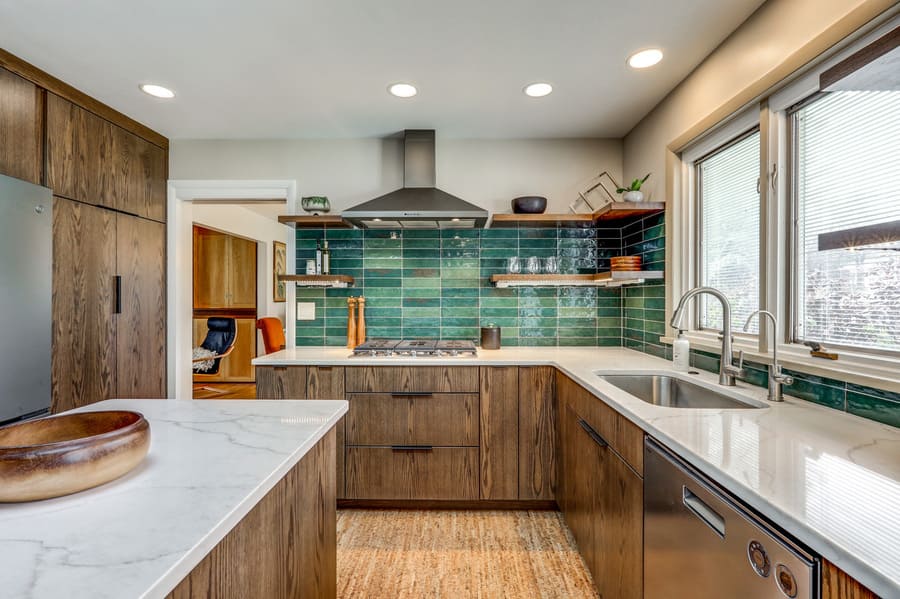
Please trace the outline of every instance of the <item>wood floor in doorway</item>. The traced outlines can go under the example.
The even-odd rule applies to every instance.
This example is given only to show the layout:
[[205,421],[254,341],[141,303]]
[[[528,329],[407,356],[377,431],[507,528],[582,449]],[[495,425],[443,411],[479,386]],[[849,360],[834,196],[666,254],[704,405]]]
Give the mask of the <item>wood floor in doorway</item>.
[[338,597],[375,599],[428,598],[442,599],[493,598],[593,598],[597,595],[574,541],[559,512],[549,511],[438,511],[401,510],[338,510]]
[[217,400],[228,399],[256,399],[256,387],[255,383],[226,383],[212,382],[208,383],[193,383],[193,399],[213,399]]

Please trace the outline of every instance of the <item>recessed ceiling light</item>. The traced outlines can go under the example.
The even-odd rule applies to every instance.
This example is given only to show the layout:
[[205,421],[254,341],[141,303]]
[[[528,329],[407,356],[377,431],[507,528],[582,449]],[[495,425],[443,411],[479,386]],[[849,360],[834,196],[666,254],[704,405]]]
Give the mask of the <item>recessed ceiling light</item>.
[[543,97],[549,95],[553,91],[553,87],[548,83],[538,82],[530,84],[524,88],[524,93],[531,97]]
[[661,61],[663,57],[663,54],[661,50],[654,48],[646,49],[635,53],[629,57],[627,62],[630,67],[637,69],[647,68],[655,65]]
[[388,89],[391,94],[397,97],[404,98],[409,98],[415,96],[417,93],[417,89],[414,85],[406,83],[397,83],[390,85]]
[[171,90],[163,86],[152,84],[140,84],[140,89],[149,95],[159,98],[170,99],[175,97],[175,93]]

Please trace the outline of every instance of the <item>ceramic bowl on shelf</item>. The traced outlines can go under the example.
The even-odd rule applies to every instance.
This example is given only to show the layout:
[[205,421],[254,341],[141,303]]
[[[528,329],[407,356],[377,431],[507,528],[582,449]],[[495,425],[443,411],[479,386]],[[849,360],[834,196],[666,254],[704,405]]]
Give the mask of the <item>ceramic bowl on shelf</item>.
[[70,494],[100,485],[120,477],[135,468],[144,458],[149,450],[150,436],[149,424],[140,413],[129,411],[99,411],[68,414],[23,422],[0,428],[0,502],[20,502],[46,499]]
[[304,211],[314,213],[326,213],[330,211],[330,202],[326,196],[307,196],[301,198],[301,207]]
[[513,212],[517,214],[542,214],[546,210],[547,200],[545,197],[537,196],[524,196],[515,198],[511,202]]

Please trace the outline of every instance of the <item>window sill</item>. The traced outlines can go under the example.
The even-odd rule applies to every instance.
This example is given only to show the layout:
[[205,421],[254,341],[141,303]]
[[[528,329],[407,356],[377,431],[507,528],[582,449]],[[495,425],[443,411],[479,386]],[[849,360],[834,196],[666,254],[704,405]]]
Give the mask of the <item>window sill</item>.
[[[802,345],[784,344],[778,346],[779,360],[785,368],[808,374],[825,377],[856,384],[894,392],[900,392],[900,359],[890,357],[865,355],[842,351],[838,361],[810,357],[809,349]],[[721,352],[721,342],[716,338],[716,334],[694,331],[685,334],[691,344],[691,348],[718,354]],[[734,349],[744,351],[745,360],[765,364],[772,363],[771,352],[760,353],[755,340],[735,338]],[[672,336],[660,337],[660,342],[670,344],[675,340]]]

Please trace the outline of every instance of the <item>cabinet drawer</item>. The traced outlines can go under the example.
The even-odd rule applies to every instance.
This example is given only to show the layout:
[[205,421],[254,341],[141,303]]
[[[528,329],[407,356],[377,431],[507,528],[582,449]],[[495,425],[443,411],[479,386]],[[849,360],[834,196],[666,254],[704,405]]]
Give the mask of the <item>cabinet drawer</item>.
[[639,475],[643,476],[643,443],[644,431],[632,423],[603,401],[567,377],[559,376],[558,393],[560,405],[567,404],[597,432]]
[[479,398],[478,394],[429,393],[420,395],[397,393],[373,393],[369,394],[349,394],[350,407],[347,419],[347,437],[349,445],[394,445],[479,446],[479,426],[478,422]]
[[427,500],[475,500],[479,497],[478,478],[479,448],[440,448],[412,450],[401,450],[388,447],[348,447],[346,458],[346,496],[350,499],[404,499]]
[[303,366],[289,366],[285,367],[273,366],[259,366],[255,368],[256,374],[256,391],[258,399],[306,399],[307,368]]
[[414,392],[477,393],[479,389],[478,367],[405,367],[365,366],[367,367],[348,367],[346,379],[347,392]]

